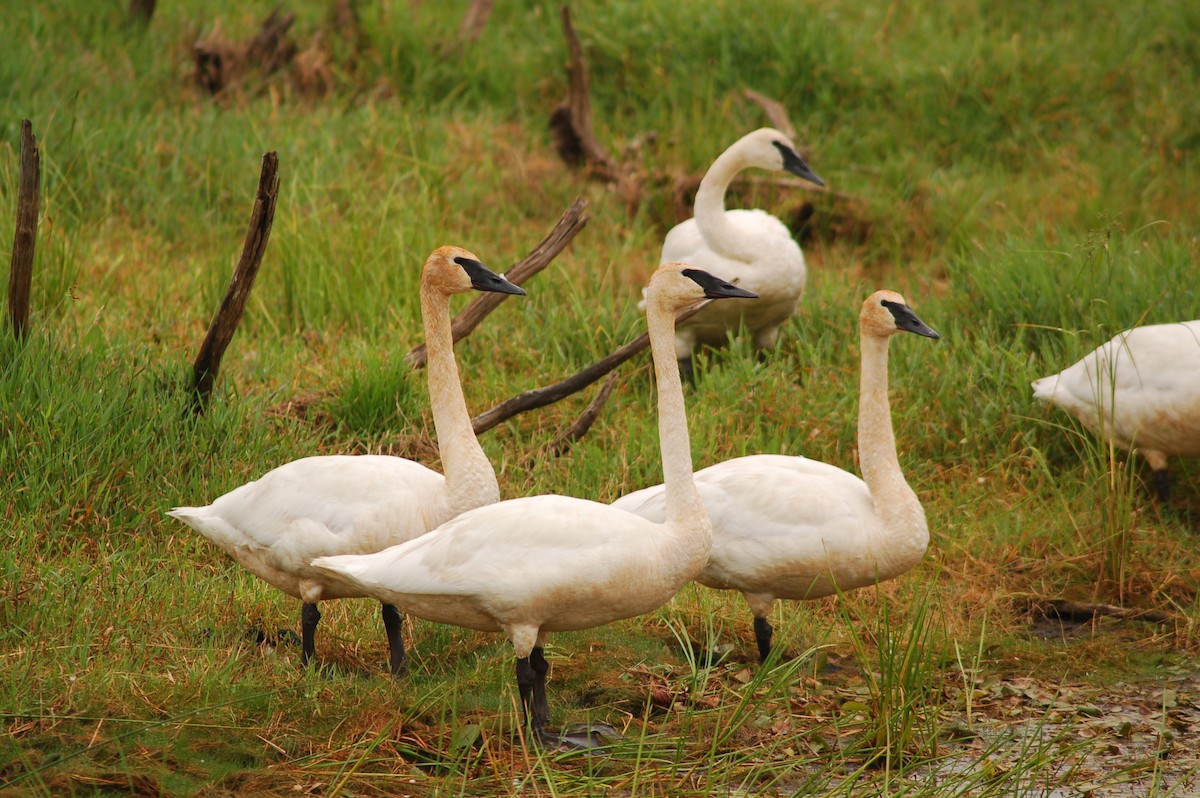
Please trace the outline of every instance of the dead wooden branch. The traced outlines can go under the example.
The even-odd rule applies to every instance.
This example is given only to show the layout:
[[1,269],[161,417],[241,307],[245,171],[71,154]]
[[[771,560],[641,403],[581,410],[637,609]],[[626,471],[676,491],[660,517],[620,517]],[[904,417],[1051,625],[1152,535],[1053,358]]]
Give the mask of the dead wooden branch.
[[743,95],[761,107],[771,123],[771,126],[783,133],[796,144],[796,131],[790,120],[786,108],[780,102],[747,88],[743,90]]
[[256,68],[263,77],[269,75],[291,64],[299,49],[290,34],[296,15],[276,7],[263,19],[254,35],[244,43],[233,42],[223,35],[219,21],[207,35],[193,44],[192,50],[195,67],[193,77],[200,86],[210,94],[217,95],[237,83],[249,69]]
[[21,146],[19,168],[16,224],[11,258],[8,303],[9,316],[15,338],[23,339],[28,323],[30,308],[30,298],[40,200],[40,157],[30,120],[24,118],[21,123]]
[[[551,231],[528,255],[509,269],[504,276],[518,286],[545,268],[587,224],[589,217],[583,214],[588,204],[585,198],[578,197],[562,215]],[[480,295],[452,320],[452,335],[455,342],[466,336],[509,295],[496,293],[486,293]],[[404,360],[416,369],[424,366],[427,358],[426,345],[422,343],[407,354]]]
[[551,457],[558,457],[568,452],[574,443],[582,438],[591,428],[615,388],[618,375],[616,371],[610,372],[596,395],[583,412],[574,422],[556,436],[552,441],[542,448],[541,452]]
[[194,412],[203,412],[218,374],[222,357],[233,336],[242,317],[247,299],[260,266],[269,239],[279,188],[277,152],[271,151],[263,155],[260,179],[242,253],[224,298],[211,324],[194,363],[192,392]]
[[[473,429],[478,435],[519,414],[557,402],[587,387],[645,349],[649,344],[649,333],[642,333],[639,337],[602,359],[571,376],[554,384],[524,392],[507,400],[472,419]],[[705,300],[676,314],[676,324],[690,317],[711,300]]]
[[1031,610],[1036,612],[1047,618],[1056,618],[1069,621],[1084,622],[1090,621],[1102,616],[1116,617],[1125,620],[1137,620],[1155,623],[1169,623],[1174,621],[1175,617],[1166,612],[1150,609],[1141,610],[1100,603],[1079,603],[1063,599],[1042,599],[1034,598],[1031,603]]
[[494,0],[471,0],[469,7],[461,22],[458,34],[458,41],[465,44],[475,42],[481,34],[487,23],[494,5]]
[[246,60],[261,70],[264,75],[268,75],[289,64],[299,49],[289,34],[297,15],[293,12],[284,13],[280,7],[275,7],[261,23],[259,29],[246,45]]

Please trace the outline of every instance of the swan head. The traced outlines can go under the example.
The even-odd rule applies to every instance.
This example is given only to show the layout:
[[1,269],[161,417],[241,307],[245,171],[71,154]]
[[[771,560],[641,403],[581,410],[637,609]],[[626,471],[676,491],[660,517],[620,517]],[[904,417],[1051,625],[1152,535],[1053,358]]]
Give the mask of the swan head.
[[738,287],[705,271],[682,262],[672,262],[661,265],[652,275],[645,292],[647,307],[653,306],[673,314],[704,299],[740,298],[755,299],[759,295]]
[[909,332],[935,339],[941,338],[939,334],[922,321],[906,303],[902,295],[892,291],[882,290],[871,294],[863,303],[860,315],[860,322],[863,332],[883,339],[899,332]]
[[526,295],[526,291],[485,266],[475,254],[456,246],[442,246],[435,250],[426,260],[422,274],[422,283],[429,288],[448,295],[468,292],[473,290],[520,295]]
[[825,186],[824,181],[816,175],[800,155],[791,139],[778,130],[771,128],[761,128],[745,136],[734,145],[742,154],[745,166],[751,166],[778,171],[787,171],[819,186]]

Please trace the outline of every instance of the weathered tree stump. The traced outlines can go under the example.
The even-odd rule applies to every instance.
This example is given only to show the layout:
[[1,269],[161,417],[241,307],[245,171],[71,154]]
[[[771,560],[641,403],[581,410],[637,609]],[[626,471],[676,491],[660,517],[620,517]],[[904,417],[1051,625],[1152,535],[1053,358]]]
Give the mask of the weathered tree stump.
[[11,260],[8,299],[9,316],[15,338],[22,339],[27,328],[30,310],[30,299],[39,209],[40,183],[40,157],[30,120],[24,119],[21,124],[21,144],[16,225]]
[[277,152],[271,151],[263,156],[260,180],[242,253],[224,298],[211,324],[193,365],[192,408],[195,413],[203,412],[213,389],[219,370],[221,360],[240,322],[254,280],[258,272],[269,238],[279,187]]

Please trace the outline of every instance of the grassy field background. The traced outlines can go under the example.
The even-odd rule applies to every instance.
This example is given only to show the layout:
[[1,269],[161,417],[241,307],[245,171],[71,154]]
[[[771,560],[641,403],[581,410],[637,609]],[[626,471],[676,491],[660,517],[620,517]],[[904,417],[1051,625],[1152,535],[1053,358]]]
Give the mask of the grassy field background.
[[[214,97],[196,84],[192,51],[197,40],[245,42],[273,3],[161,0],[149,25],[130,24],[123,1],[18,3],[0,15],[0,241],[12,241],[21,118],[31,119],[43,162],[32,332],[22,344],[0,335],[0,492],[5,544],[0,551],[0,795],[14,795],[1030,795],[1194,795],[1197,787],[1200,679],[1197,673],[1200,479],[1195,463],[1173,462],[1177,493],[1170,508],[1150,501],[1144,464],[1097,444],[1070,419],[1032,403],[1029,380],[1057,371],[1129,325],[1196,318],[1200,307],[1200,6],[1187,2],[1008,3],[577,2],[571,11],[587,60],[597,137],[647,176],[637,208],[557,158],[546,121],[566,92],[568,55],[556,4],[499,2],[477,41],[457,38],[466,4],[359,0],[360,31],[334,28],[330,1],[290,0],[299,65],[266,76],[251,69]],[[776,610],[780,661],[760,670],[741,597],[689,587],[655,615],[551,640],[551,699],[556,722],[605,719],[627,736],[604,758],[537,752],[519,741],[510,647],[501,637],[411,622],[413,672],[404,682],[385,679],[383,630],[371,601],[327,603],[317,648],[330,673],[301,672],[298,645],[256,645],[245,630],[298,627],[298,604],[246,573],[163,511],[205,501],[305,454],[386,451],[437,465],[423,377],[401,359],[421,339],[416,292],[420,263],[436,245],[461,244],[499,271],[523,257],[577,195],[588,198],[590,221],[568,250],[456,349],[473,411],[575,371],[642,332],[636,300],[676,214],[673,177],[701,172],[727,144],[768,120],[740,92],[747,87],[783,102],[826,193],[744,181],[730,190],[730,206],[761,207],[801,225],[810,286],[776,353],[759,364],[742,342],[706,358],[687,397],[696,467],[748,452],[798,453],[856,471],[857,305],[874,288],[898,289],[943,339],[895,341],[891,366],[893,413],[903,465],[929,516],[932,542],[924,564],[880,588]],[[630,363],[596,426],[563,458],[537,452],[584,408],[592,391],[513,420],[481,437],[508,498],[551,491],[606,501],[661,479],[648,359]],[[185,413],[189,366],[239,254],[263,152],[280,153],[281,195],[263,268],[206,416]],[[1168,622],[1044,623],[1029,608],[1050,597],[1163,611]],[[689,638],[732,648],[725,665],[700,668],[679,641]]]

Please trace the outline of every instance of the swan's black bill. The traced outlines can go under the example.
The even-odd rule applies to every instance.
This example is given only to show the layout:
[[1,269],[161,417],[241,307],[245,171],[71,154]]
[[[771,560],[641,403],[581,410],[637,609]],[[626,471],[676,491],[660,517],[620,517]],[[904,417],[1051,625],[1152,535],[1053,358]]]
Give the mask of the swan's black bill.
[[501,275],[495,273],[478,261],[459,256],[452,259],[466,271],[471,280],[472,287],[478,290],[483,291],[519,295],[527,295],[526,291],[520,287],[510,282]]
[[709,273],[699,269],[683,269],[682,274],[695,282],[703,288],[705,297],[710,299],[727,298],[759,298],[756,293],[740,288]]
[[824,181],[815,174],[799,154],[792,147],[777,141],[772,143],[782,153],[784,164],[784,169],[819,186],[825,186]]
[[940,335],[921,320],[910,307],[904,304],[881,299],[881,304],[891,312],[894,318],[898,329],[934,339],[939,339]]

